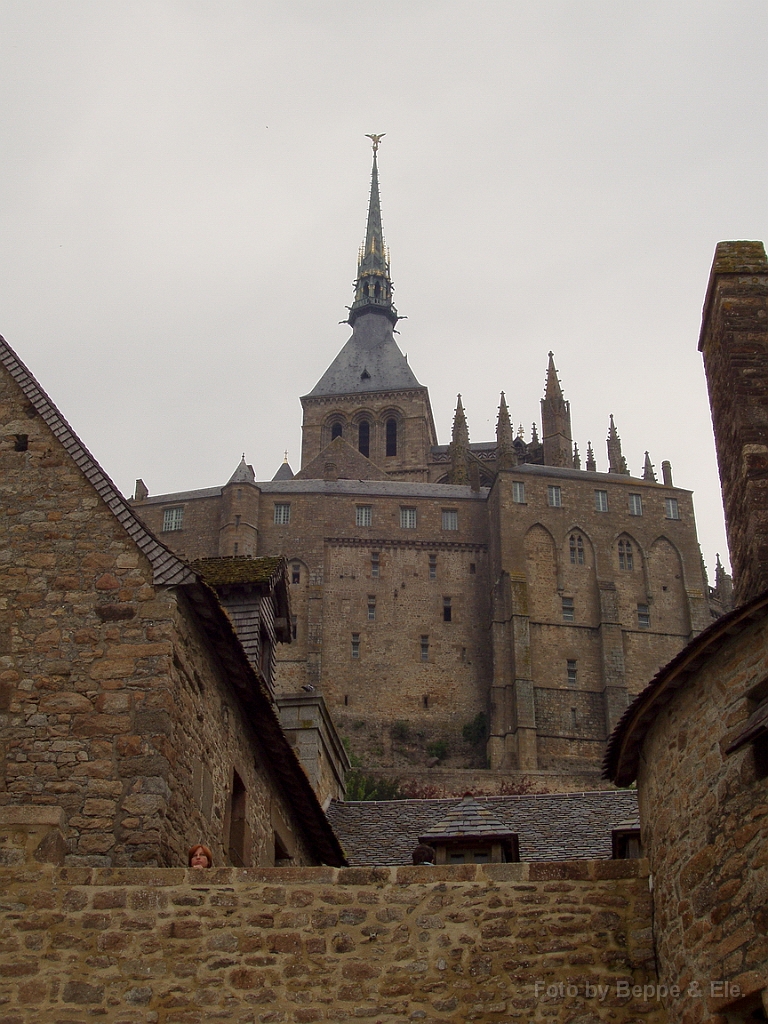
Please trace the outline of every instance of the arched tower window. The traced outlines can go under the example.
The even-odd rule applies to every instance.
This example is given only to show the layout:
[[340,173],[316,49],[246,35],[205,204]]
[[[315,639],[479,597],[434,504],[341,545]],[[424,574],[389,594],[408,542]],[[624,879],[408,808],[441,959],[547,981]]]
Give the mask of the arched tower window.
[[386,421],[386,456],[397,456],[397,421],[393,416]]
[[341,423],[337,422],[332,424],[331,433],[331,441],[338,437],[342,437],[343,433],[343,427]]
[[358,432],[358,446],[360,453],[367,458],[369,457],[370,441],[370,423],[366,420],[360,421]]

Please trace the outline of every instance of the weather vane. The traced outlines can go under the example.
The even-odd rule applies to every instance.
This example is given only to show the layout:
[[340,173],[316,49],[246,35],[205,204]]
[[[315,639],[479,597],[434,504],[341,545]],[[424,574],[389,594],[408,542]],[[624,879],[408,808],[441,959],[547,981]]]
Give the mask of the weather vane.
[[380,143],[380,140],[384,137],[386,133],[379,134],[366,134],[366,137],[372,140],[374,155],[377,151]]

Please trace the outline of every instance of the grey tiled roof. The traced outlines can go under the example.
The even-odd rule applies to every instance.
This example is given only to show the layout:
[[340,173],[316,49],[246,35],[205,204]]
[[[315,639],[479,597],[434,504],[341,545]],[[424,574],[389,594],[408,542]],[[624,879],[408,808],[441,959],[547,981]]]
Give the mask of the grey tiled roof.
[[359,316],[355,323],[352,335],[307,397],[356,394],[405,389],[418,389],[422,388],[394,339],[392,325],[385,316],[371,313]]
[[263,493],[287,494],[298,493],[312,493],[374,495],[389,495],[407,498],[423,497],[444,500],[451,499],[486,500],[490,489],[485,487],[474,493],[469,486],[448,484],[386,480],[336,480],[332,481],[295,479],[290,481],[273,481],[258,484]]
[[[579,793],[486,797],[476,797],[478,805],[487,807],[509,832],[517,834],[521,861],[553,861],[612,858],[612,829],[639,823],[635,790],[608,790]],[[327,810],[327,815],[351,866],[411,864],[411,854],[421,837],[462,802],[457,799],[354,802],[333,802]]]
[[474,797],[465,796],[460,802],[449,809],[446,815],[428,829],[421,838],[426,842],[442,839],[469,838],[487,838],[511,835],[511,828],[501,820],[487,803],[481,805]]

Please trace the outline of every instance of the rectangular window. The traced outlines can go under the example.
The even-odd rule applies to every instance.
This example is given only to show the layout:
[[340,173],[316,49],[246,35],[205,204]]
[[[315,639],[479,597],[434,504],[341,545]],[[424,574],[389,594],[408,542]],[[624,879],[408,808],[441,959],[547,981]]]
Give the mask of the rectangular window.
[[630,493],[628,497],[629,503],[629,511],[630,515],[638,516],[642,516],[643,512],[642,507],[642,499],[640,494],[636,494]]
[[598,512],[608,512],[608,492],[604,490],[594,490],[595,510]]
[[567,659],[567,680],[568,686],[575,687],[577,682],[577,663],[575,659]]
[[471,574],[475,574],[476,572],[476,563],[470,563],[469,566],[469,573]]
[[452,622],[452,601],[451,597],[443,597],[443,620],[446,622]]
[[677,499],[673,498],[665,498],[665,515],[667,519],[678,520],[680,519],[679,507]]
[[352,633],[351,646],[351,657],[354,659],[359,659],[360,655],[360,633]]
[[442,510],[442,530],[451,530],[453,531],[458,530],[458,512],[454,510]]
[[547,489],[548,493],[548,505],[551,507],[562,507],[562,498],[560,486],[553,485],[549,485]]
[[638,628],[643,629],[650,629],[650,619],[649,606],[645,604],[637,604]]
[[361,527],[370,527],[372,524],[372,506],[356,506],[356,526]]
[[512,486],[512,495],[514,503],[525,503],[525,485],[523,482],[513,481]]
[[378,552],[372,552],[371,557],[371,578],[378,578],[380,574],[380,556]]
[[165,509],[163,515],[163,531],[174,531],[183,529],[183,515],[184,511],[183,506]]
[[428,635],[422,635],[420,640],[421,652],[421,661],[428,661],[429,657],[429,639]]
[[376,615],[376,599],[375,595],[369,595],[367,601],[367,616],[369,621],[375,621]]
[[406,507],[401,507],[400,512],[400,524],[401,528],[412,529],[416,529],[416,508]]
[[301,579],[301,568],[300,563],[293,563],[291,570],[291,584],[299,584]]
[[429,554],[429,579],[433,580],[437,578],[437,554]]
[[290,523],[290,503],[275,503],[274,508],[274,523],[278,525],[286,525]]
[[574,622],[575,618],[574,599],[569,597],[562,597],[562,618],[564,622]]
[[297,640],[297,616],[292,614],[291,619],[291,636],[293,640]]

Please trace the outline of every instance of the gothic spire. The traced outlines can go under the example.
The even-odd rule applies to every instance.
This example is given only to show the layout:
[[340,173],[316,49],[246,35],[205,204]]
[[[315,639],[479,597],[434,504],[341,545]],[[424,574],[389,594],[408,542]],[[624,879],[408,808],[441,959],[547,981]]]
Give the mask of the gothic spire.
[[586,470],[590,472],[596,472],[597,470],[593,449],[590,441],[588,441],[586,460]]
[[625,459],[622,453],[621,445],[621,441],[615,426],[614,421],[613,414],[610,414],[608,438],[607,439],[607,448],[609,464],[609,473],[613,473],[629,475]]
[[349,323],[353,325],[360,315],[371,312],[385,315],[394,325],[399,317],[392,300],[393,285],[390,276],[389,256],[384,241],[381,216],[377,159],[377,150],[382,135],[369,135],[373,143],[373,160],[367,225],[365,242],[359,253],[357,277],[355,284],[355,298],[349,310]]
[[649,452],[646,450],[645,455],[643,475],[643,479],[649,481],[656,482],[656,477],[653,464],[651,462]]
[[569,403],[564,398],[554,362],[553,354],[550,350],[544,397],[541,401],[542,429],[544,465],[570,467],[573,463],[572,438]]
[[497,469],[508,469],[518,463],[514,447],[514,435],[504,391],[500,396],[500,403],[496,430],[497,452]]
[[457,397],[457,401],[452,430],[452,443],[455,445],[460,445],[465,448],[469,445],[468,427],[464,410],[461,398],[461,393]]
[[554,362],[554,356],[551,350],[548,355],[549,357],[545,390],[545,399],[556,399],[563,400],[563,395],[561,385],[559,381],[556,368]]

